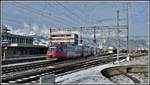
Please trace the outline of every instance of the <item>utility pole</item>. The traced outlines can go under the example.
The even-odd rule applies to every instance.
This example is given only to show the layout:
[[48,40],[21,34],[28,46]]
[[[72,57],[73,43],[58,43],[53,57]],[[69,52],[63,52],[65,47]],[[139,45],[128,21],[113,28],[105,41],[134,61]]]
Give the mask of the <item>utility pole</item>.
[[116,28],[117,32],[118,43],[117,50],[117,61],[119,64],[119,57],[120,45],[120,39],[119,30],[120,32],[119,27],[119,10],[117,10],[117,30]]
[[129,29],[128,16],[128,2],[126,6],[127,7],[126,10],[126,19],[127,31],[127,54],[128,54],[126,59],[127,59],[128,62],[130,60],[129,51]]
[[[2,24],[0,27],[0,49],[1,51],[0,52],[0,56],[2,60]],[[0,62],[0,64],[1,64],[1,63]]]
[[[3,56],[2,55],[3,59],[4,60],[5,60],[7,55],[7,51],[8,49],[7,44],[1,47],[5,47],[3,48],[5,49],[2,48],[2,50],[4,50]],[[4,25],[2,25],[1,28],[1,36],[4,32],[4,34],[9,32],[7,31],[10,31],[10,29],[9,29]],[[7,40],[7,36],[6,37],[5,35],[4,40]],[[1,39],[1,46],[2,44],[3,40],[2,42],[2,36]]]
[[95,31],[96,31],[94,26],[94,39],[93,41],[96,45],[96,32]]
[[81,33],[82,31],[82,27],[80,27],[80,44],[84,43],[83,42]]
[[110,34],[110,30],[108,28],[108,44],[107,48],[110,47],[110,36],[109,38]]
[[49,42],[49,46],[53,45],[52,44],[51,40],[52,42],[52,29],[50,27],[49,32],[50,30],[50,34],[49,37],[50,35],[49,39],[50,41]]
[[82,52],[81,56],[82,55],[83,57],[83,42],[81,33],[82,31],[82,27],[80,27],[80,41]]
[[102,49],[104,49],[104,30],[102,28],[101,32],[102,36],[101,34],[101,41]]
[[97,27],[94,27],[94,39],[93,40],[95,48],[94,54],[97,54],[97,51],[96,48],[97,50],[96,46],[97,48],[96,43],[96,29],[95,28]]

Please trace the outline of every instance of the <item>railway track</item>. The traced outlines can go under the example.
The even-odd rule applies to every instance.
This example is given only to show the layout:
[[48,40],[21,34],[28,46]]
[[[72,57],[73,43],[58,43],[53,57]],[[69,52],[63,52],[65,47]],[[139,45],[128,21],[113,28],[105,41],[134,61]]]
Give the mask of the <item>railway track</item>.
[[6,74],[11,74],[17,72],[26,71],[27,70],[39,68],[44,67],[46,67],[50,65],[54,65],[68,62],[72,62],[76,60],[80,60],[77,58],[75,59],[73,59],[69,60],[69,59],[65,61],[66,60],[61,60],[61,63],[60,60],[56,60],[55,58],[53,63],[52,61],[54,60],[45,60],[32,62],[28,63],[30,62],[26,63],[18,64],[10,65],[2,66],[2,76],[4,74],[8,75]]
[[19,64],[21,63],[17,64],[9,65],[2,66],[2,75],[5,74],[13,72],[17,72],[26,70],[38,68],[46,66],[48,64],[52,63],[51,60],[41,60],[43,61],[38,61],[32,62],[28,63],[30,62],[26,63]]
[[17,58],[4,60],[2,61],[2,65],[14,64],[19,63],[30,62],[40,60],[44,60],[45,58],[45,56],[39,56],[35,57],[31,57]]
[[[24,63],[13,64],[7,65],[2,65],[2,75],[5,74],[9,74],[10,73],[11,74],[15,72],[19,72],[31,69],[34,69],[42,67],[46,67],[50,65],[54,65],[64,63],[78,61],[84,59],[89,58],[91,57],[81,57],[83,58],[78,58],[65,60],[61,60],[61,63],[60,60],[55,61],[57,60],[56,59],[48,60],[37,61]],[[102,54],[100,55],[96,55],[98,56],[111,55],[109,54]],[[56,62],[51,62],[54,61]]]
[[[84,67],[85,67],[98,64],[99,63],[103,63],[114,60],[114,58],[112,58],[112,55],[108,55],[110,56],[96,57],[88,58],[84,60],[83,59],[72,62],[67,62],[59,64],[56,64],[52,66],[43,67],[29,70],[18,72],[11,74],[4,75],[2,76],[2,80],[3,82],[7,82],[16,80],[18,82],[23,82],[27,81],[29,82],[30,80],[40,78],[38,77],[43,76],[39,74],[41,74],[45,75],[43,73],[49,74],[50,73],[55,73],[56,75],[59,74],[69,71],[77,69]],[[22,81],[18,81],[17,79],[22,79]],[[32,77],[30,78],[25,78],[27,77]],[[26,79],[23,79],[24,78]]]

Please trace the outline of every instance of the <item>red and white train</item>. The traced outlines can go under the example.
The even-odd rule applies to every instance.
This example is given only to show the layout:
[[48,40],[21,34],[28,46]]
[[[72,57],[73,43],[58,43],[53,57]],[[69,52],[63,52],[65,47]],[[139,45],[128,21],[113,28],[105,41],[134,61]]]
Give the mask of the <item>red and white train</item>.
[[49,47],[47,53],[47,58],[59,58],[57,59],[65,58],[69,58],[84,57],[89,56],[93,54],[93,48],[87,46],[73,45],[66,45],[60,44],[58,45],[53,47]]

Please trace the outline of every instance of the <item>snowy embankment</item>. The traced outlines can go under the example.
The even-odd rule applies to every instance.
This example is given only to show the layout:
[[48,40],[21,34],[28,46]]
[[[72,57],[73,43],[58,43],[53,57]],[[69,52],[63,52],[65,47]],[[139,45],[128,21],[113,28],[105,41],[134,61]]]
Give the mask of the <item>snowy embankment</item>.
[[69,83],[74,84],[92,84],[107,83],[113,83],[113,82],[106,78],[102,76],[100,70],[104,69],[106,67],[113,66],[111,63],[109,64],[107,64],[99,66],[94,67],[84,70],[69,74],[62,76],[56,78],[56,82],[59,82],[59,84],[71,84]]
[[[123,75],[118,75],[111,77],[112,80],[118,83],[124,84],[128,83],[129,84],[134,84],[135,83],[142,84],[146,83],[144,84],[148,83],[148,73],[127,73],[128,76],[132,77],[132,78],[131,80],[130,78],[125,75],[121,74]],[[144,56],[146,57],[138,57],[133,59],[129,62],[124,62],[120,63],[121,66],[134,65],[148,65],[148,59],[149,61],[148,56]],[[133,79],[135,80],[133,81],[132,79]]]
[[[97,66],[83,70],[69,74],[61,76],[59,76],[56,78],[56,82],[59,84],[105,84],[103,83],[107,84],[111,84],[115,83],[113,82],[107,78],[106,78],[101,74],[101,70],[105,69],[106,68],[117,66],[130,65],[145,64],[149,63],[148,62],[148,56],[144,57],[141,57],[134,59],[129,62],[125,60],[123,60],[119,63],[121,64],[113,64],[112,62],[104,65]],[[127,81],[121,82],[124,83],[133,83],[130,79],[130,82],[127,78]],[[120,77],[120,79],[123,78],[125,77]]]
[[121,75],[117,75],[110,78],[111,79],[117,83],[126,84],[127,83],[134,84],[134,81],[133,81],[129,78],[126,76],[122,74]]

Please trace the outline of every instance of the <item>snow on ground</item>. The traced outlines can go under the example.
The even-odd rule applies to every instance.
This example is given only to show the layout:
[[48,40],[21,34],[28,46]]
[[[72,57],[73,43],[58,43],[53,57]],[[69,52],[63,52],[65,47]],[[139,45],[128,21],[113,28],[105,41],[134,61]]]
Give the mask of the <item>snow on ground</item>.
[[[143,64],[147,64],[148,62],[148,56],[144,57],[140,57],[136,59],[134,59],[129,62],[125,60],[123,60],[119,63],[121,64],[113,64],[112,62],[107,64],[93,67],[83,70],[79,71],[69,74],[61,76],[59,76],[56,78],[56,82],[59,84],[105,84],[103,83],[107,84],[111,84],[115,83],[110,80],[106,78],[101,74],[101,70],[105,69],[103,68],[115,67],[113,66],[128,65]],[[129,79],[122,76],[121,75],[120,79],[124,79],[126,80],[122,83],[132,83],[134,82],[130,80],[129,82]]]
[[127,74],[138,79],[139,81],[140,79],[140,83],[148,83],[148,74],[138,73],[134,74],[136,73],[129,73],[131,74]]
[[[128,65],[138,65],[136,64],[140,65],[144,65],[147,64],[148,66],[148,59],[149,61],[148,56],[144,56],[146,57],[141,57],[133,58],[131,61],[127,62],[122,62],[119,64],[123,66],[124,64],[125,66]],[[112,80],[122,84],[126,83],[130,84],[134,84],[134,82],[126,76],[124,75],[119,75],[111,77]],[[135,78],[139,81],[140,84],[147,83],[148,83],[148,78],[146,78],[144,74],[139,74],[141,73],[137,74],[133,73],[129,73],[127,74]]]
[[128,62],[123,62],[119,64],[122,65],[131,65],[129,64],[134,65],[141,64],[139,65],[143,64],[141,65],[146,64],[148,65],[148,60],[149,62],[148,56],[143,56],[141,57],[133,58],[132,60]]
[[56,82],[61,82],[58,84],[97,84],[104,83],[108,83],[112,84],[113,82],[106,78],[101,75],[100,70],[101,70],[106,67],[112,66],[111,62],[110,64],[107,64],[99,66],[94,67],[84,70],[69,74],[62,76],[56,78]]
[[127,84],[131,83],[129,84],[134,84],[134,80],[133,82],[131,79],[124,75],[118,75],[111,77],[112,80],[118,83],[124,84],[129,83]]
[[[128,73],[126,74],[136,79],[136,83],[142,84],[146,83],[144,84],[148,83],[148,74],[140,73]],[[118,83],[124,84],[128,83],[129,84],[135,84],[134,81],[130,79],[130,78],[125,75],[121,74],[122,75],[118,75],[111,77],[111,81],[112,80]]]

